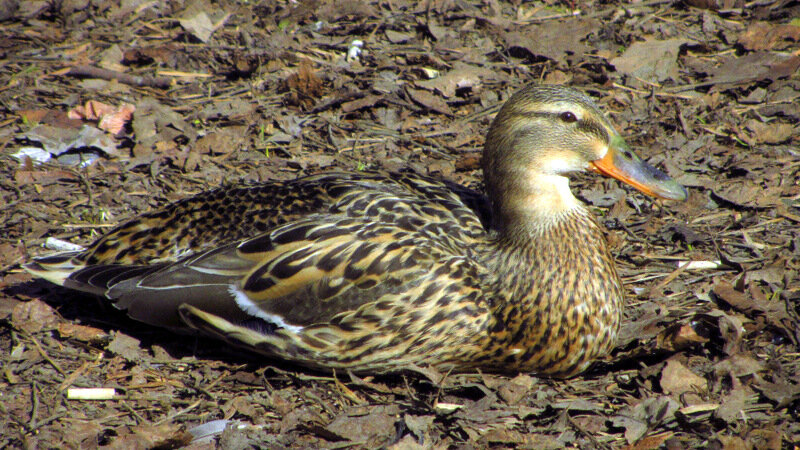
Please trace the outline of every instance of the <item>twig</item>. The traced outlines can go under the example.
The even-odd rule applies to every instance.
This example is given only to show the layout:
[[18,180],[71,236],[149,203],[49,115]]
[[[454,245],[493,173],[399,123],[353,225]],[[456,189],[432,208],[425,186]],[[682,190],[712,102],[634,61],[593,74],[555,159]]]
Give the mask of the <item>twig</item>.
[[583,427],[573,418],[569,415],[568,408],[566,408],[563,413],[567,421],[574,428],[581,434],[588,438],[591,442],[594,448],[609,448],[611,447],[607,444],[599,442],[597,438],[593,434],[589,432]]
[[22,330],[23,335],[27,338],[33,343],[41,357],[53,367],[60,374],[65,377],[67,377],[66,372],[48,355],[39,342],[32,334],[26,331]]
[[144,418],[133,409],[128,403],[123,401],[122,403],[121,401],[121,406],[127,410],[138,422],[138,424],[149,423],[151,423],[149,421]]
[[[692,100],[696,98],[688,95],[682,95],[677,93],[667,92],[672,90],[672,88],[662,88],[663,90],[654,92],[641,90],[633,88],[617,83],[612,83],[612,86],[616,88],[628,91],[633,92],[639,95],[649,95],[653,94],[656,96],[660,97],[677,98],[685,100]],[[639,80],[648,84],[653,84],[643,80]]]
[[35,380],[31,384],[31,395],[32,397],[31,402],[32,402],[30,419],[28,425],[29,430],[35,429],[37,421],[36,418],[38,414],[39,404],[39,398],[37,388],[37,384]]
[[98,78],[108,80],[116,80],[122,83],[135,86],[146,87],[152,87],[166,89],[170,87],[172,83],[172,79],[167,77],[154,77],[133,75],[92,66],[82,66],[75,66],[70,68],[66,75],[81,77]]
[[181,415],[186,413],[190,411],[198,406],[202,403],[202,400],[198,400],[185,408],[170,414],[161,420],[153,423],[153,425],[158,426],[170,421]]
[[657,285],[649,289],[648,296],[650,296],[655,293],[662,289],[684,272],[689,268],[689,264],[681,264],[677,269],[673,271],[667,276]]

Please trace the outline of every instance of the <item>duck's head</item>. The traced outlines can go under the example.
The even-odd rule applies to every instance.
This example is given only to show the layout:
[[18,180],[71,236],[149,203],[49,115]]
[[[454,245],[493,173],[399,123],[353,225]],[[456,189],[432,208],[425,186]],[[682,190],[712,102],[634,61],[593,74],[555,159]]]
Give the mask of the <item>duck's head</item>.
[[582,205],[571,193],[566,174],[588,170],[618,179],[651,196],[674,200],[684,200],[687,196],[686,190],[664,173],[648,164],[631,151],[623,139],[589,97],[573,89],[561,86],[531,85],[514,94],[499,111],[487,135],[482,162],[487,192],[492,202],[494,216],[493,225],[497,228],[518,227],[520,223],[543,223]]

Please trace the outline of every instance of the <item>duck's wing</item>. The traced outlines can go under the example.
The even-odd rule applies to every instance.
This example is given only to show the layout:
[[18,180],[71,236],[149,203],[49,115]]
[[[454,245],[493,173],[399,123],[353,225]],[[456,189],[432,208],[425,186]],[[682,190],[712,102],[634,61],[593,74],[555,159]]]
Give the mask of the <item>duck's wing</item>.
[[[462,202],[460,195],[426,178],[399,174],[391,183],[370,177],[354,180],[330,179],[325,191],[329,202],[324,213],[312,213],[245,240],[222,245],[186,256],[175,262],[150,262],[146,264],[118,264],[124,257],[109,258],[110,263],[86,263],[112,239],[103,237],[89,252],[41,258],[28,265],[27,270],[71,288],[105,296],[135,319],[157,325],[175,328],[185,326],[178,314],[179,306],[184,304],[234,323],[252,327],[297,329],[314,324],[331,322],[335,317],[360,309],[367,303],[412,290],[447,259],[462,258],[474,250],[485,234],[478,216]],[[137,239],[128,239],[128,249]],[[147,220],[136,219],[138,225]],[[146,219],[155,220],[157,214]]]
[[428,232],[397,227],[386,223],[343,217],[312,217],[288,224],[237,245],[229,245],[173,263],[148,266],[89,266],[69,276],[64,286],[102,294],[135,319],[162,327],[196,330],[253,350],[319,368],[341,367],[356,370],[387,370],[409,362],[444,361],[449,357],[462,362],[478,352],[477,330],[486,328],[490,315],[483,290],[485,270],[471,258],[453,254],[449,244],[429,239]]
[[231,244],[174,262],[149,265],[89,265],[67,276],[64,286],[105,296],[135,320],[173,329],[197,330],[254,351],[289,359],[301,364],[322,368],[342,367],[357,370],[387,370],[411,362],[440,362],[448,359],[467,360],[480,349],[473,338],[478,329],[485,329],[489,314],[482,290],[484,270],[471,258],[454,254],[451,241],[431,238],[432,233],[450,232],[450,238],[459,238],[458,233],[443,222],[430,223],[420,216],[420,224],[406,216],[405,225],[342,216],[313,216],[287,224],[239,244]]
[[488,203],[482,194],[452,183],[443,183],[411,173],[358,173],[332,172],[288,181],[224,187],[205,192],[138,216],[119,225],[95,241],[85,251],[63,253],[36,259],[38,264],[31,267],[37,275],[59,284],[67,274],[87,265],[110,264],[147,264],[176,261],[186,256],[253,237],[279,226],[316,214],[335,214],[344,213],[355,217],[363,215],[365,205],[371,205],[383,195],[422,200],[450,210],[455,216],[460,226],[474,234],[481,234],[483,225],[488,223]]
[[175,261],[189,255],[245,239],[267,231],[277,226],[309,215],[326,211],[339,200],[341,192],[334,190],[337,185],[349,182],[350,189],[357,189],[360,183],[375,183],[382,178],[377,174],[371,177],[366,175],[356,177],[343,173],[333,173],[325,175],[313,176],[287,182],[274,182],[225,186],[195,195],[170,204],[160,209],[148,212],[122,223],[94,242],[84,251],[71,257],[73,266],[105,264],[143,264]]

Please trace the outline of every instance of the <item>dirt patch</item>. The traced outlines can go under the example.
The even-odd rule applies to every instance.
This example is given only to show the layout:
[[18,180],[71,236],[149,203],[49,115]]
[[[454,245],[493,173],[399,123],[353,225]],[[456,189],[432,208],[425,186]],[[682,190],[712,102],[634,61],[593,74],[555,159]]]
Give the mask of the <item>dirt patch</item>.
[[[0,343],[4,349],[0,385],[0,447],[219,446],[444,448],[464,444],[475,447],[584,448],[789,448],[800,440],[799,300],[800,232],[800,101],[800,4],[792,0],[611,3],[604,2],[432,1],[188,1],[182,2],[3,1],[0,77],[0,222]],[[688,202],[660,204],[593,175],[576,177],[572,189],[602,217],[628,291],[627,319],[616,351],[585,375],[561,382],[524,375],[439,374],[423,368],[398,375],[361,378],[347,374],[320,374],[247,355],[218,342],[178,336],[135,323],[97,300],[32,280],[18,265],[47,251],[40,246],[50,236],[85,245],[121,219],[231,180],[287,179],[332,168],[353,170],[409,168],[478,188],[478,163],[484,134],[498,106],[515,90],[532,81],[578,86],[594,96],[638,153],[689,188]],[[110,400],[76,400],[75,395],[109,395],[75,388],[114,388]]]

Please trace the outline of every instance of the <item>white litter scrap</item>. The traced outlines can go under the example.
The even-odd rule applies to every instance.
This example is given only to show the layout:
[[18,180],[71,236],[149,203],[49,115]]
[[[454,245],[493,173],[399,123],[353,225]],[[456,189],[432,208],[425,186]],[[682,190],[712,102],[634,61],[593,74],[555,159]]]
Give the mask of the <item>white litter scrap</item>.
[[15,153],[11,155],[13,157],[19,160],[22,165],[26,157],[28,157],[35,163],[41,164],[46,162],[51,159],[51,153],[41,148],[35,147],[22,147]]
[[678,268],[684,268],[687,270],[712,270],[720,268],[722,265],[721,261],[717,260],[704,260],[702,261],[678,261],[677,264]]
[[429,79],[434,79],[438,77],[439,77],[440,73],[438,70],[430,68],[424,67],[420,70],[422,70],[425,76]]
[[352,41],[348,50],[347,55],[347,61],[353,61],[358,59],[362,51],[363,45],[364,47],[364,42],[357,39]]
[[200,444],[212,442],[215,437],[219,435],[228,427],[240,430],[243,429],[248,428],[249,425],[236,420],[232,420],[218,419],[194,427],[187,430],[193,437],[191,444]]
[[434,410],[438,413],[443,414],[449,414],[454,412],[460,409],[464,406],[459,404],[440,402],[436,402],[434,406]]
[[48,237],[45,242],[44,246],[48,249],[56,251],[82,251],[86,249],[83,246],[59,239],[58,238]]
[[91,164],[101,156],[97,152],[112,156],[118,156],[117,144],[113,137],[96,127],[85,125],[81,128],[76,130],[70,130],[48,125],[40,124],[22,135],[27,141],[37,142],[42,148],[28,146],[21,149],[12,155],[23,163],[26,156],[37,163],[47,162],[54,158],[61,164],[85,167]]
[[114,388],[69,388],[67,391],[67,399],[72,400],[110,400],[115,398],[116,392]]

